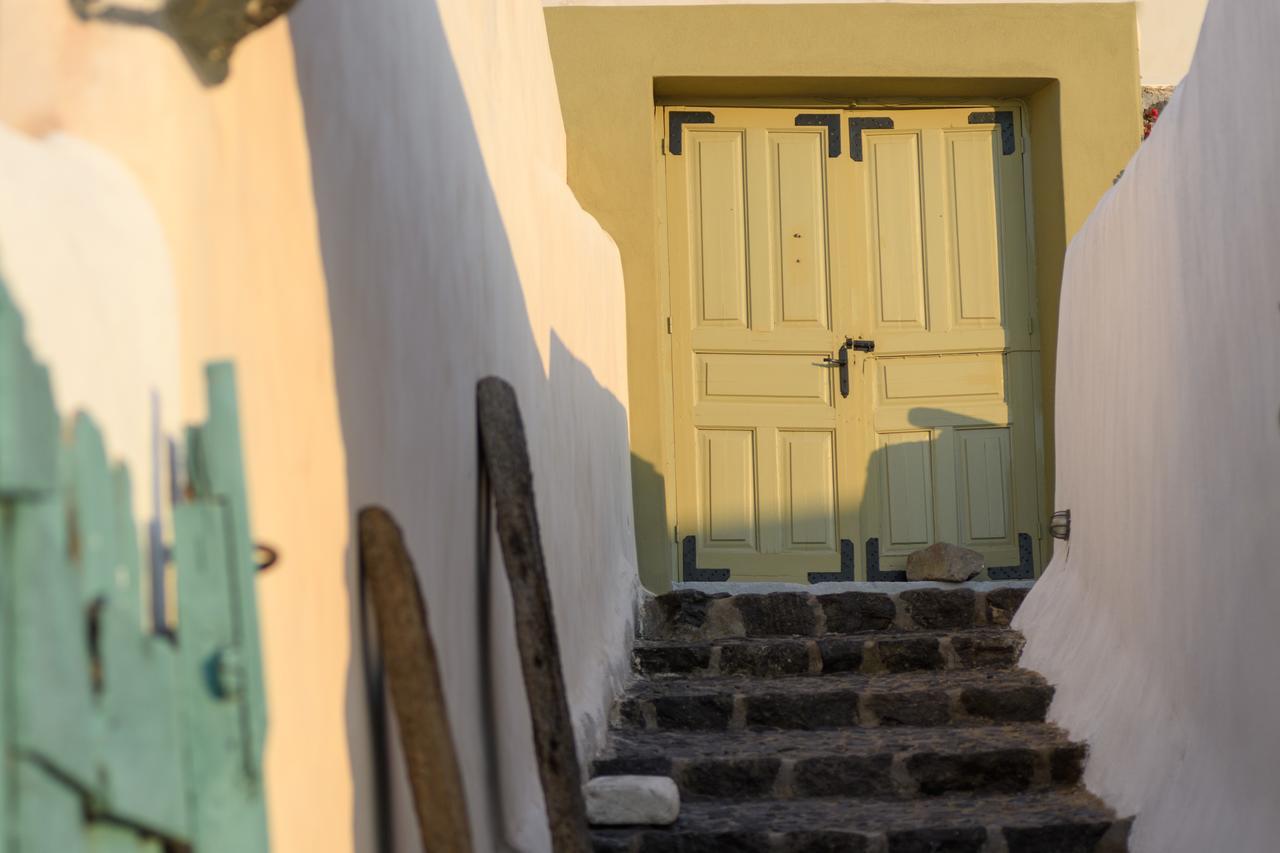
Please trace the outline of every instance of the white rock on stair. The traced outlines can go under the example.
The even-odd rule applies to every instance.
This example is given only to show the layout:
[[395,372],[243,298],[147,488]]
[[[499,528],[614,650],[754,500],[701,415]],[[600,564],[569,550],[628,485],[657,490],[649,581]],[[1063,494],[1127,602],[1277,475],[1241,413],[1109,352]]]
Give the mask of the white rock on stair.
[[588,822],[594,825],[668,825],[676,822],[680,809],[680,798],[678,788],[672,779],[660,776],[623,775],[596,777],[583,786]]

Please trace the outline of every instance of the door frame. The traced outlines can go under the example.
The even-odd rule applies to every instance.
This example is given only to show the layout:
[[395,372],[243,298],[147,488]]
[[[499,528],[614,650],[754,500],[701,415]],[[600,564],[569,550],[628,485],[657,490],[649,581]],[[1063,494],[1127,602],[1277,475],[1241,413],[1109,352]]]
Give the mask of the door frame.
[[[1025,99],[1013,97],[977,98],[953,98],[853,97],[846,99],[762,97],[655,98],[652,119],[652,166],[656,213],[654,221],[659,323],[663,342],[660,348],[660,418],[663,446],[661,475],[672,485],[665,492],[665,512],[671,524],[668,570],[671,584],[684,583],[681,539],[685,534],[677,526],[680,486],[677,466],[673,336],[671,332],[672,279],[667,200],[666,152],[667,110],[683,108],[725,109],[764,108],[826,111],[860,109],[911,110],[1015,107],[1016,129],[1022,142],[1023,202],[1027,257],[1025,284],[1031,325],[1029,340],[1030,397],[1035,475],[1035,528],[1031,531],[1033,576],[1038,579],[1047,563],[1049,548],[1045,540],[1045,515],[1046,465],[1041,370],[1042,352],[1040,312],[1037,287],[1037,253],[1032,166],[1034,154],[1030,130],[1031,106]],[[860,538],[864,532],[863,508],[858,508],[856,526]],[[868,573],[865,557],[854,557],[860,576]],[[864,539],[854,541],[855,554],[863,553]],[[1006,385],[1012,385],[1012,375],[1006,375]]]

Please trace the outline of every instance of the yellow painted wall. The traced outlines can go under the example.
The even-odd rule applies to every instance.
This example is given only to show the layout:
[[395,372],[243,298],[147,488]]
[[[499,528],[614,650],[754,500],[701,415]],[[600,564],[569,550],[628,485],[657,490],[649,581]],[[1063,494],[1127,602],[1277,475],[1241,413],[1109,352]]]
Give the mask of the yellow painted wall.
[[[651,590],[667,588],[673,556],[670,426],[663,420],[669,410],[664,259],[658,215],[661,191],[653,117],[654,102],[720,102],[763,95],[789,103],[847,102],[859,98],[1022,97],[1029,107],[1042,371],[1043,414],[1047,426],[1053,422],[1053,360],[1062,259],[1067,243],[1136,149],[1139,139],[1139,75],[1136,16],[1133,4],[870,5],[575,7],[548,8],[546,14],[569,145],[569,181],[582,204],[600,220],[620,247],[626,279],[635,513],[642,579]],[[1045,426],[1045,456],[1053,459],[1052,429]],[[1051,468],[1045,494],[1053,494]]]
[[[1136,0],[1140,44],[1141,76],[1143,84],[1159,86],[1176,84],[1186,72],[1195,48],[1204,15],[1207,0]],[[545,6],[610,6],[788,4],[807,3],[815,0],[543,0]],[[972,3],[974,0],[860,0],[866,2],[901,3],[943,5]],[[1100,0],[987,0],[996,3],[1011,2],[1096,2]],[[834,5],[848,5],[852,0],[816,0]],[[1129,0],[1101,0],[1101,2],[1129,2]]]

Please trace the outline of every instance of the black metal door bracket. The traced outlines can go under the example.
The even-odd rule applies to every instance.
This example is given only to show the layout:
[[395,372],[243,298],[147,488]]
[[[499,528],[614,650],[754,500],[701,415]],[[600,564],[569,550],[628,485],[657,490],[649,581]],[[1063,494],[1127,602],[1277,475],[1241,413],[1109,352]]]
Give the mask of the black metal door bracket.
[[869,129],[894,129],[894,119],[887,117],[856,117],[848,119],[849,131],[849,147],[851,159],[858,162],[863,162],[863,148],[862,131]]
[[671,155],[679,157],[682,153],[682,129],[685,124],[711,124],[715,122],[714,114],[707,111],[669,111],[669,128],[668,149]]
[[990,111],[986,112],[972,112],[967,119],[970,125],[987,124],[999,124],[1002,146],[1002,154],[1011,156],[1016,150],[1016,139],[1014,123],[1014,116],[1012,111]]
[[827,127],[828,154],[829,158],[838,158],[841,153],[840,126],[840,116],[835,114],[810,114],[806,113],[797,115],[794,120],[795,126],[823,126]]
[[904,582],[908,579],[905,570],[892,570],[880,571],[880,560],[879,542],[877,536],[867,539],[866,546],[867,580],[873,582]]
[[705,569],[697,567],[696,562],[697,549],[695,536],[691,535],[682,538],[682,580],[686,582],[694,581],[703,582],[715,582],[728,581],[730,574],[730,570],[726,568]]
[[807,574],[810,585],[824,582],[855,581],[854,573],[855,547],[853,541],[843,538],[840,542],[840,570],[836,572],[811,572]]
[[1018,540],[1020,561],[1018,565],[1001,567],[988,567],[988,574],[991,580],[1030,580],[1034,578],[1034,548],[1031,536],[1026,533],[1018,533]]

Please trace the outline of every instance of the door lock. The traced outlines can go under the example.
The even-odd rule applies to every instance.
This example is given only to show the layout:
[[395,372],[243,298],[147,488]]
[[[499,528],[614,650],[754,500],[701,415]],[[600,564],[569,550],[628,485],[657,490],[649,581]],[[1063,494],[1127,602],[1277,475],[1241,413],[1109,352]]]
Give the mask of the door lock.
[[865,352],[873,352],[875,346],[874,341],[862,340],[856,340],[846,337],[843,344],[838,351],[837,358],[825,357],[820,365],[829,369],[839,369],[840,392],[842,397],[847,398],[849,394],[849,372],[848,368],[849,360],[848,354],[850,350]]

